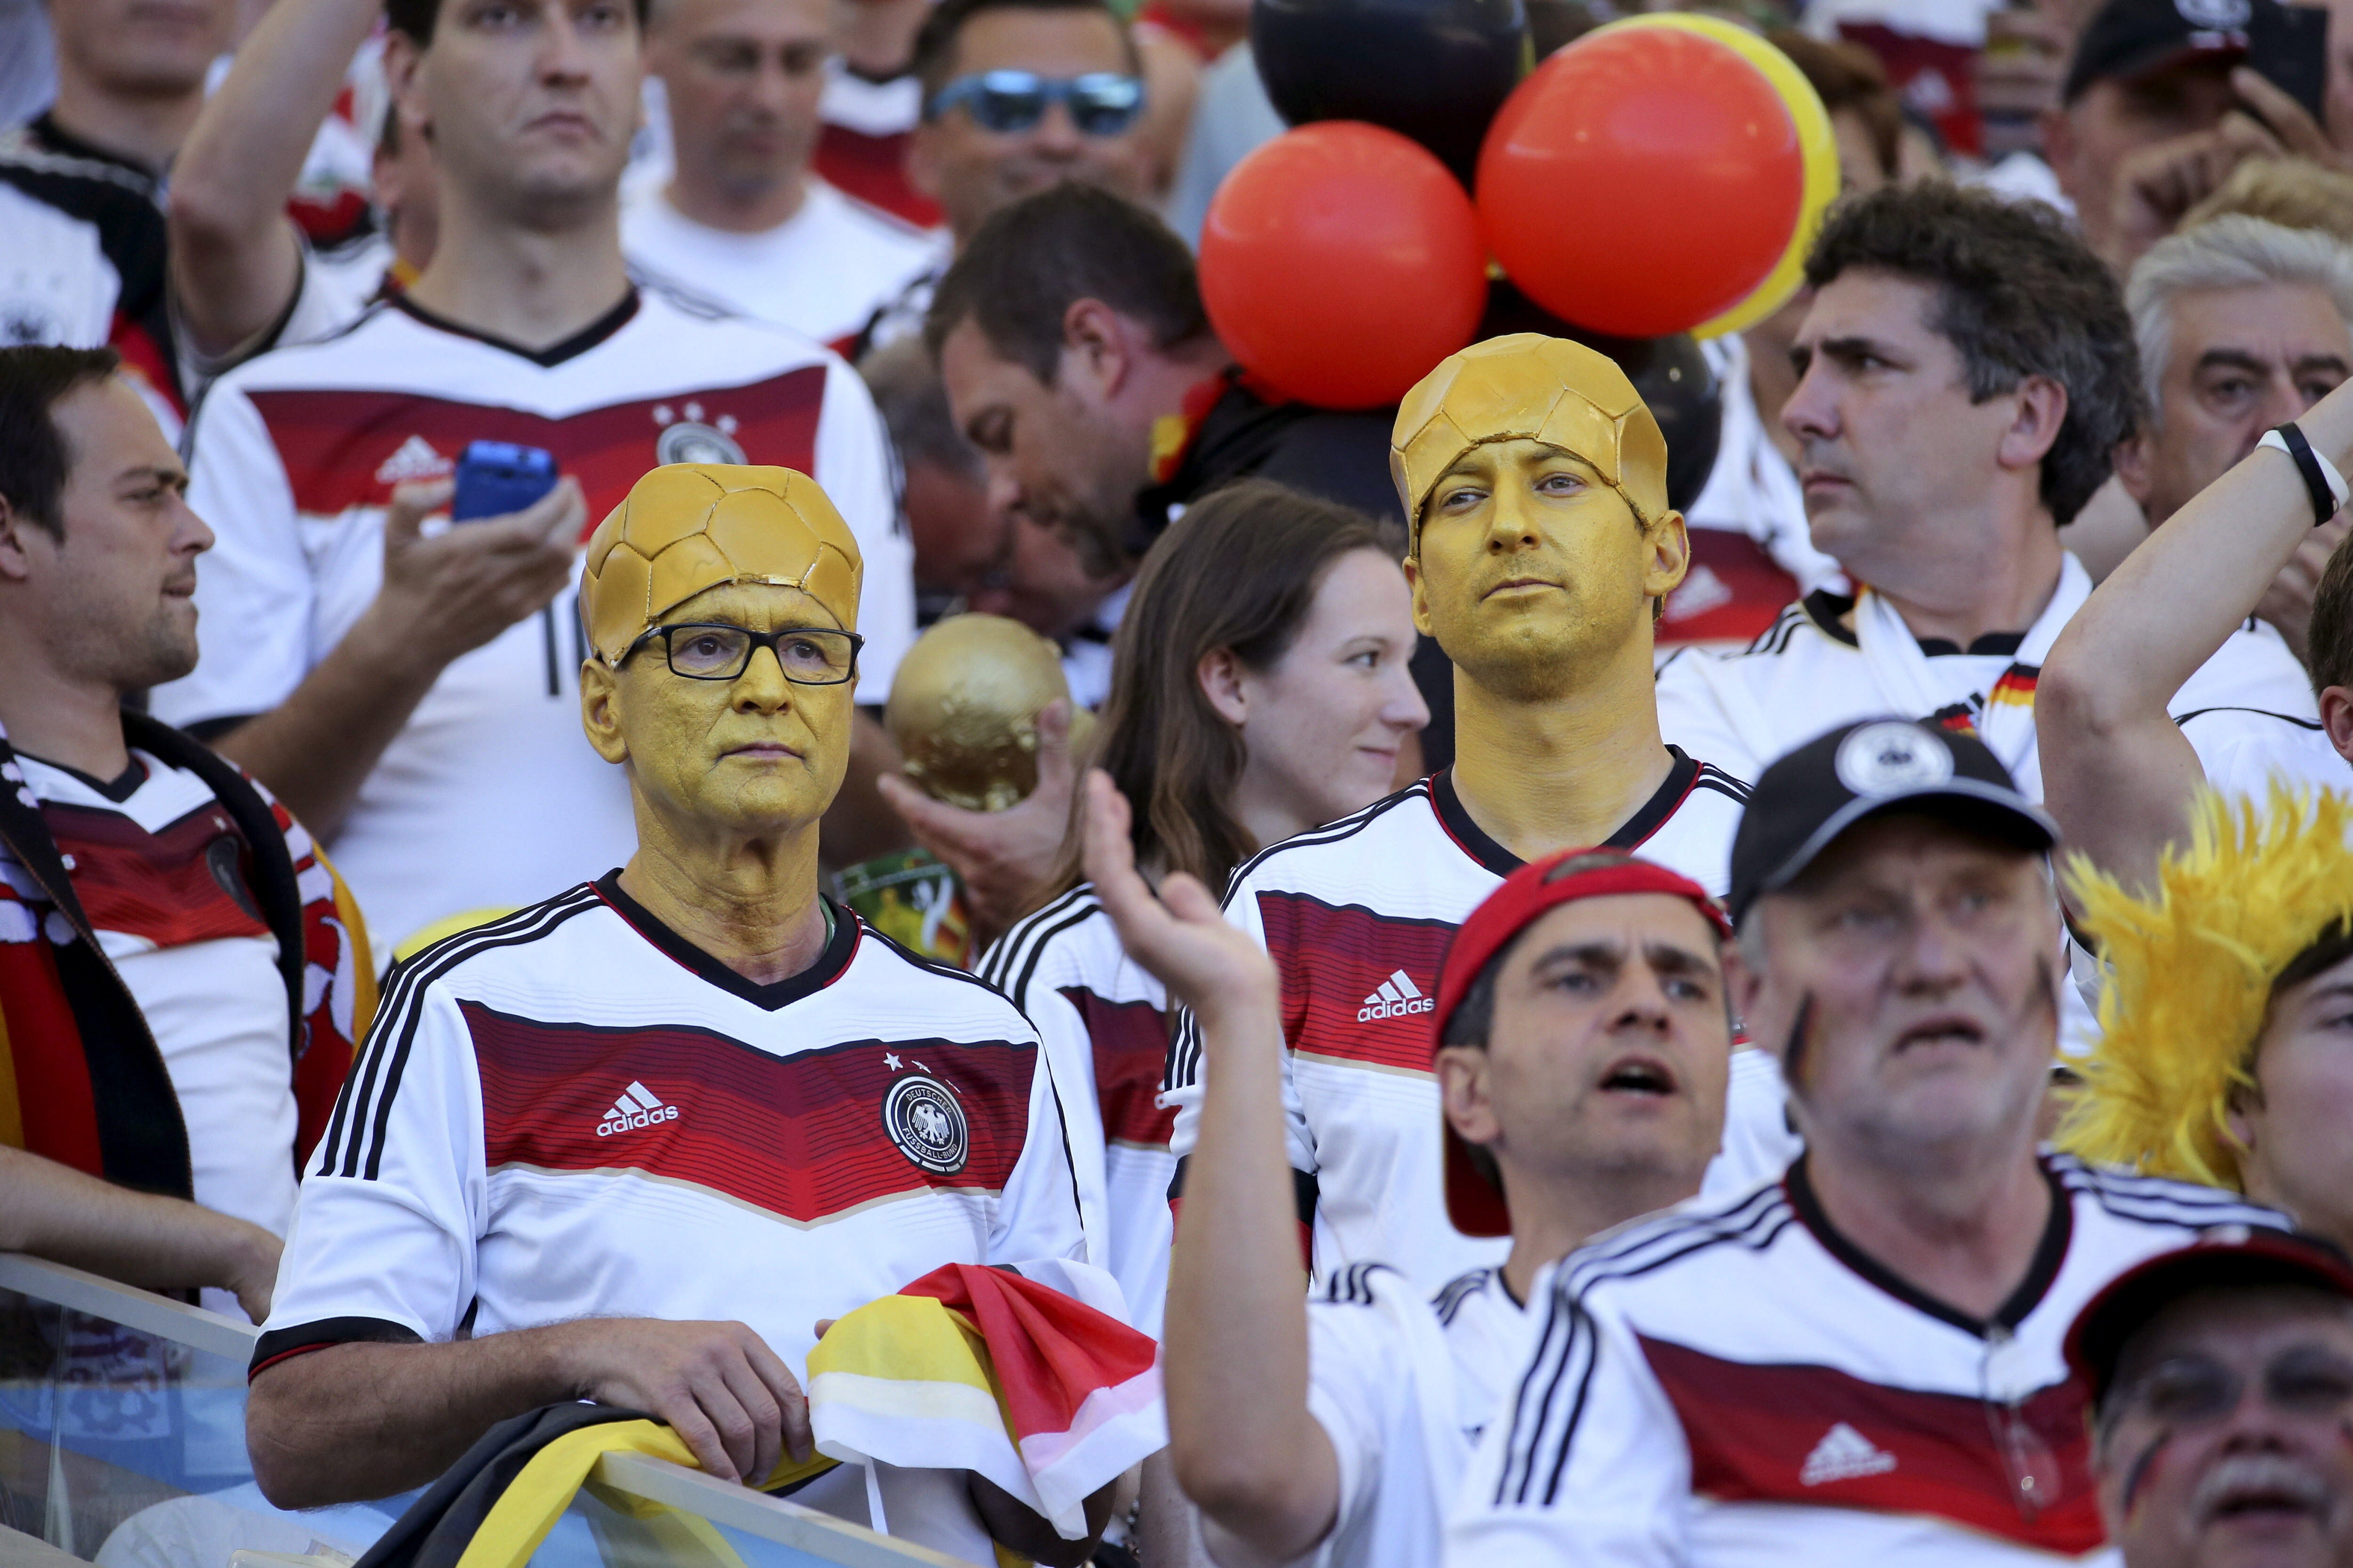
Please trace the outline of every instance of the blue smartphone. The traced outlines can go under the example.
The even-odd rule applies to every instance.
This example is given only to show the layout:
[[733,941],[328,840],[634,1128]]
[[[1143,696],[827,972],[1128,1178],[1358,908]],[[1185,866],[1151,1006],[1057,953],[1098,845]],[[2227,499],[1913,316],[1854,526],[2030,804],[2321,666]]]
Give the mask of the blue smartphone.
[[501,516],[524,510],[545,495],[557,483],[558,472],[554,456],[544,449],[510,443],[478,440],[467,445],[456,468],[451,517],[454,523]]

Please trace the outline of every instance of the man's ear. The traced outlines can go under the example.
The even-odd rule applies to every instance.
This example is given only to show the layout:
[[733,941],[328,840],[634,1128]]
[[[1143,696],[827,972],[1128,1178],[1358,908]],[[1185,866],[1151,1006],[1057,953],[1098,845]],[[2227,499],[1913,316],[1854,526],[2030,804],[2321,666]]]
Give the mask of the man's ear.
[[1063,346],[1060,361],[1062,381],[1075,381],[1091,395],[1089,402],[1106,403],[1115,399],[1130,379],[1142,336],[1134,325],[1103,301],[1083,297],[1071,303],[1063,317]]
[[2123,489],[2146,513],[2153,484],[2150,470],[2149,433],[2137,432],[2116,447],[2112,460],[2114,472]]
[[628,752],[617,713],[619,701],[617,675],[601,658],[593,655],[582,664],[579,679],[584,731],[594,750],[609,763],[621,764],[628,760]]
[[2054,378],[2031,374],[2022,379],[2014,392],[2018,410],[2010,426],[2004,431],[1997,448],[1997,460],[2005,468],[2016,469],[2038,467],[2055,442],[2068,409],[2068,396],[2065,387]]
[[1652,556],[1650,569],[1645,573],[1643,589],[1646,597],[1661,601],[1681,584],[1689,571],[1691,549],[1687,522],[1683,514],[1670,510],[1645,529]]
[[404,134],[413,128],[429,142],[433,133],[420,79],[423,53],[407,35],[396,30],[387,30],[381,63],[391,101],[389,111],[402,114]]
[[2050,167],[2063,192],[2073,201],[2081,201],[2082,195],[2077,162],[2077,142],[2073,120],[2063,109],[2053,108],[2043,110],[2040,117],[2042,148]]
[[941,196],[943,185],[936,152],[928,121],[920,121],[912,132],[904,157],[904,170],[910,185],[920,194],[936,204]]
[[2318,706],[2324,730],[2334,749],[2349,763],[2353,763],[2353,688],[2343,686],[2329,686],[2319,694]]
[[1425,637],[1435,637],[1429,613],[1426,584],[1419,553],[1405,557],[1400,565],[1409,585],[1412,618],[1418,633]]
[[0,496],[0,581],[26,582],[32,574],[34,563],[29,535],[37,530],[46,541],[49,536],[4,496]]
[[1500,1124],[1493,1109],[1491,1058],[1487,1050],[1476,1046],[1451,1046],[1440,1047],[1433,1063],[1440,1092],[1443,1112],[1450,1126],[1467,1142],[1482,1145],[1493,1143],[1500,1135]]
[[1242,681],[1243,665],[1229,648],[1219,647],[1204,655],[1197,669],[1197,679],[1210,706],[1229,724],[1239,728],[1246,722],[1249,707],[1248,696]]

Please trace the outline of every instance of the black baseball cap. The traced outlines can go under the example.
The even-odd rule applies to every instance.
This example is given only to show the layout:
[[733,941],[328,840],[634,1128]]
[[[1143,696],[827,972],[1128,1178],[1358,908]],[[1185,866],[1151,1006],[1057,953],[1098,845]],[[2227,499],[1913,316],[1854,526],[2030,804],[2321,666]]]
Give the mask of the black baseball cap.
[[1867,816],[1894,809],[1936,816],[2042,854],[2059,840],[2057,826],[2021,793],[1999,759],[1976,735],[1907,720],[1885,717],[1850,724],[1819,737],[1771,763],[1757,779],[1738,826],[1732,849],[1727,908],[1736,922],[1758,896],[1787,885],[1848,828]]
[[2073,104],[2094,82],[2104,79],[2131,80],[2201,58],[2237,59],[2248,53],[2251,24],[2256,5],[2279,4],[2279,0],[2106,0],[2082,34],[2063,84],[2063,103]]
[[2094,1409],[2105,1398],[2126,1344],[2162,1310],[2185,1295],[2202,1289],[2302,1285],[2353,1301],[2353,1260],[2331,1243],[2312,1234],[2241,1225],[2204,1230],[2188,1246],[2153,1256],[2119,1275],[2084,1306],[2063,1341],[2065,1361],[2090,1390]]

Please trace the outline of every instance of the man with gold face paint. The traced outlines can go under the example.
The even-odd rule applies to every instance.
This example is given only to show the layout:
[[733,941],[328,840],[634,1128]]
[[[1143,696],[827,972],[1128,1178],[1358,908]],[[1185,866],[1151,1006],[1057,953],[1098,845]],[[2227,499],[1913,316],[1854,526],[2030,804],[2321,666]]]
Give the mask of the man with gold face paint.
[[[1655,419],[1609,358],[1572,342],[1524,333],[1482,342],[1445,360],[1404,399],[1394,430],[1391,468],[1412,532],[1406,560],[1417,624],[1454,662],[1454,763],[1355,815],[1268,849],[1237,873],[1224,899],[1227,917],[1259,939],[1274,960],[1282,988],[1289,1152],[1318,1275],[1365,1258],[1394,1264],[1427,1290],[1503,1259],[1503,1245],[1455,1231],[1443,1206],[1440,1105],[1427,1038],[1440,964],[1455,928],[1505,876],[1526,861],[1568,847],[1635,849],[1720,895],[1746,786],[1661,741],[1652,693],[1652,627],[1659,602],[1682,581],[1689,556],[1683,521],[1666,502],[1666,447]],[[1174,1145],[1181,1159],[1192,1151],[1202,1089],[1200,1044],[1190,1017],[1181,1020],[1166,1090],[1179,1109]],[[1636,1052],[1603,1064],[1586,1090],[1596,1097],[1655,1097],[1680,1089],[1665,1062]],[[1736,1146],[1779,1092],[1768,1064],[1745,1051],[1735,1061],[1729,1126]],[[1770,1143],[1728,1163],[1748,1171],[1770,1157]]]
[[[760,1477],[811,1442],[803,1390],[815,1327],[946,1263],[1077,1258],[1082,1236],[1052,1089],[1032,1028],[997,991],[902,950],[819,891],[817,836],[848,764],[862,564],[856,539],[814,480],[784,468],[676,465],[645,475],[590,539],[580,604],[591,653],[581,672],[587,742],[628,777],[638,844],[625,868],[422,951],[400,969],[302,1189],[275,1304],[256,1352],[248,1431],[258,1479],[271,1500],[293,1508],[387,1495],[438,1476],[495,1422],[553,1402],[584,1399],[653,1412],[720,1478]],[[884,1470],[880,1479],[890,1529],[955,1556],[987,1562],[997,1540],[1041,1562],[1082,1562],[1087,1548],[962,1471]],[[807,1483],[798,1500],[864,1521],[863,1472],[845,1466]]]

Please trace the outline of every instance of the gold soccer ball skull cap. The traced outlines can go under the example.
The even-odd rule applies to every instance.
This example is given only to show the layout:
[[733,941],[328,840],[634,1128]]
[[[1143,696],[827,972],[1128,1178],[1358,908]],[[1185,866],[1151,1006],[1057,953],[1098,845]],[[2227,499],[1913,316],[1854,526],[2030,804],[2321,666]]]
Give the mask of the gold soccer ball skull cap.
[[1533,333],[1517,333],[1476,343],[1444,359],[1405,395],[1393,427],[1390,469],[1411,527],[1411,555],[1419,554],[1423,508],[1441,476],[1467,451],[1481,445],[1528,437],[1567,451],[1588,462],[1624,499],[1645,527],[1667,512],[1666,444],[1655,418],[1620,367],[1606,355],[1576,342]]
[[862,577],[862,557],[853,533],[815,479],[797,471],[776,466],[680,464],[659,467],[645,474],[590,536],[582,586],[583,614],[591,647],[608,666],[617,667],[631,647],[671,608],[712,587],[746,582],[799,588],[826,606],[846,630],[854,630]]

